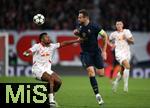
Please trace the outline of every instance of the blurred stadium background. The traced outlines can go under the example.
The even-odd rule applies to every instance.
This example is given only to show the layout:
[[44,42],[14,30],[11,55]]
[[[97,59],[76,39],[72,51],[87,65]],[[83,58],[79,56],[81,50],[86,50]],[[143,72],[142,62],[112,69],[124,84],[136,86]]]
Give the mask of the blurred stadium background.
[[[92,21],[98,23],[102,28],[108,32],[108,34],[115,29],[114,24],[116,19],[122,18],[125,24],[125,28],[129,28],[132,32],[135,39],[135,43],[132,47],[131,45],[132,59],[131,61],[132,67],[130,74],[131,78],[133,78],[131,83],[134,82],[133,85],[137,82],[135,78],[139,78],[142,80],[137,80],[138,83],[142,81],[145,86],[143,87],[148,87],[146,82],[149,82],[150,74],[150,7],[150,0],[35,0],[0,0],[0,6],[1,4],[0,13],[0,76],[1,74],[0,81],[3,82],[16,81],[17,77],[23,79],[19,81],[24,82],[24,78],[31,76],[31,69],[32,59],[30,58],[23,57],[22,52],[38,41],[38,35],[42,32],[48,32],[53,42],[60,42],[65,40],[69,40],[75,38],[72,31],[75,27],[78,10],[84,8],[88,10],[90,14]],[[58,50],[55,53],[53,59],[53,65],[52,69],[62,76],[66,82],[66,76],[78,76],[79,78],[86,75],[85,70],[81,66],[80,59],[79,61],[80,48],[78,44],[74,44]],[[39,13],[43,14],[46,18],[46,22],[42,26],[38,26],[33,23],[33,16]],[[108,47],[108,58],[105,64],[106,66],[106,76],[109,77],[109,74],[112,67],[113,57],[111,53],[111,49],[112,48]],[[104,84],[108,83],[107,88],[108,88],[109,83],[104,78]],[[8,78],[8,76],[12,76],[12,81]],[[101,45],[101,38],[99,38],[99,42]],[[138,88],[138,84],[135,88],[139,89]],[[87,86],[89,84],[87,80]],[[2,77],[6,75],[7,77]],[[109,89],[111,90],[111,86]],[[150,90],[149,88],[146,90]],[[68,102],[64,102],[65,104]],[[131,105],[132,107],[135,105]]]

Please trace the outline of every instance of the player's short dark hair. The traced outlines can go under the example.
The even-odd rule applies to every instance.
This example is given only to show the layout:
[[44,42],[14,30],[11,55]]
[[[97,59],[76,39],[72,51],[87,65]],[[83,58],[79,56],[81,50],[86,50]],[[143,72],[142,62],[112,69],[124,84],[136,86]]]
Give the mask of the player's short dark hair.
[[86,9],[81,9],[80,11],[79,9],[79,14],[83,14],[84,17],[89,17],[89,14]]
[[119,18],[120,19],[116,19],[116,22],[120,22],[124,23],[124,21],[123,20]]
[[123,28],[127,28],[128,26],[128,24],[121,18],[116,19],[116,22],[114,23],[118,22],[122,22],[123,24]]
[[39,40],[41,43],[42,38],[46,35],[48,34],[45,32],[43,34],[42,32],[39,36]]

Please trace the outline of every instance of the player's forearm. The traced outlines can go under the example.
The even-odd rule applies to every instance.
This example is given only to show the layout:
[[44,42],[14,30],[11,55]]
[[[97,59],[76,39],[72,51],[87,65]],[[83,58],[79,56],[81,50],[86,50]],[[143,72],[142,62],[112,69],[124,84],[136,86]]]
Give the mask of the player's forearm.
[[113,45],[111,41],[109,40],[108,39],[107,43],[111,48]]
[[81,41],[81,39],[79,39],[75,40],[65,41],[61,43],[60,42],[60,47],[62,47],[75,43],[80,43]]
[[108,37],[105,31],[102,36],[103,40],[103,45],[102,50],[105,51],[106,51],[107,47],[108,39]]
[[129,44],[134,44],[134,40],[131,36],[131,38],[128,38],[127,41]]

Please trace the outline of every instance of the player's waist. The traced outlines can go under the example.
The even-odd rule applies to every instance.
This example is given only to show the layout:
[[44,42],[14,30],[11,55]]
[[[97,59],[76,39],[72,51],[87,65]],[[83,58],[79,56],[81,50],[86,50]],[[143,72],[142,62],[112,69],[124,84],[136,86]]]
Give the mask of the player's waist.
[[130,50],[126,49],[119,50],[115,49],[115,55],[119,55],[118,54],[120,55],[128,53],[130,53]]
[[128,47],[117,47],[116,46],[115,51],[130,51],[130,48]]
[[35,60],[37,61],[33,61],[33,65],[36,64],[40,64],[51,63],[51,61],[49,60],[45,61]]
[[98,47],[93,47],[85,48],[81,47],[83,53],[84,52],[98,52],[102,50]]
[[97,51],[82,51],[81,50],[80,55],[88,54],[92,56],[94,56],[98,54],[101,54],[101,51],[99,50],[95,50]]

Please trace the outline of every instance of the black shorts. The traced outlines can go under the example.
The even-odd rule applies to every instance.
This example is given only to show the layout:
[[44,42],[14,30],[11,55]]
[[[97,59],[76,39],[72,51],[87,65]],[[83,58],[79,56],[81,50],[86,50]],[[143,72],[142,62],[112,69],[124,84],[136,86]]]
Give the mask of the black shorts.
[[97,68],[97,69],[101,69],[104,68],[104,62],[102,56],[100,52],[95,53],[83,52],[80,54],[80,57],[83,67],[88,68],[86,67],[93,66]]

